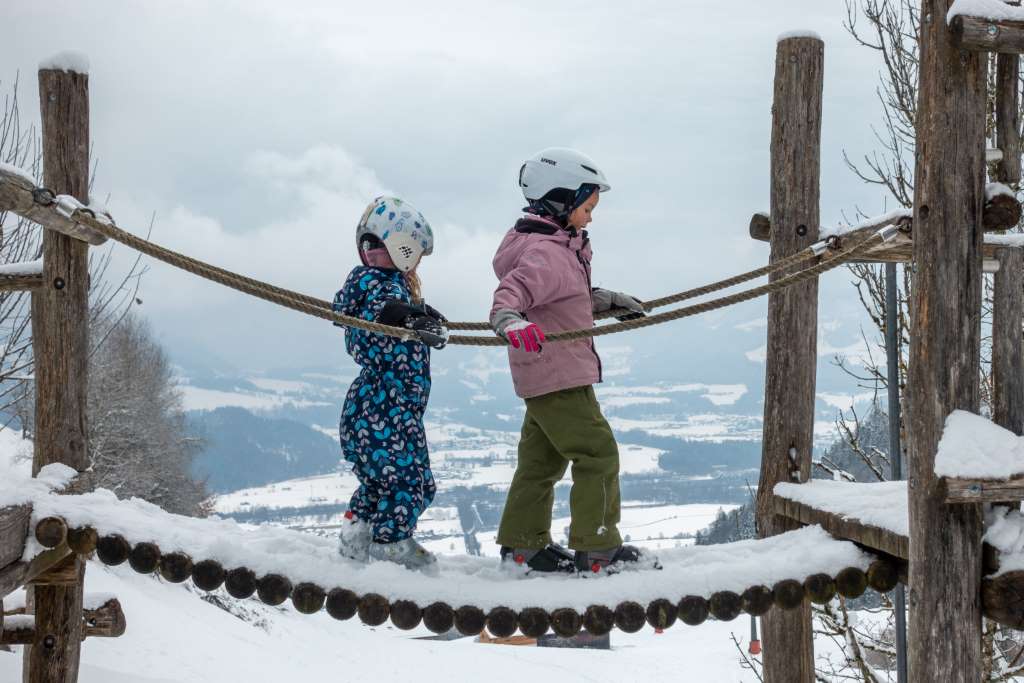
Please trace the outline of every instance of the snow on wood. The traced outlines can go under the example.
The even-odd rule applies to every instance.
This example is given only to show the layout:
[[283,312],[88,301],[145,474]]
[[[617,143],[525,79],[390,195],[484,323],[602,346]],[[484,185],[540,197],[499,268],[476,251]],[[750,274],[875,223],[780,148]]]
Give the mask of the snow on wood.
[[820,40],[822,40],[821,36],[816,32],[812,30],[802,30],[798,29],[783,32],[778,35],[777,42],[793,38],[810,38]]
[[1024,514],[1019,510],[1012,510],[1006,506],[993,505],[986,515],[986,531],[983,540],[1000,552],[999,559],[999,570],[992,576],[997,576],[1012,571],[1024,570]]
[[780,483],[775,486],[774,492],[777,496],[789,499],[845,518],[856,519],[865,524],[878,527],[905,536],[909,534],[908,508],[906,482],[902,481],[870,483],[842,482],[823,480],[813,480],[803,484]]
[[7,476],[5,481],[0,485],[0,507],[16,506],[32,502],[55,491],[66,487],[78,474],[73,468],[62,464],[56,463],[43,467],[36,478],[25,478],[13,476]]
[[[0,500],[19,499],[33,504],[33,523],[46,516],[62,516],[71,527],[91,525],[104,534],[122,534],[130,543],[153,542],[164,552],[182,551],[196,560],[212,558],[227,568],[247,566],[259,576],[271,573],[286,574],[293,582],[310,581],[327,588],[342,586],[361,594],[377,592],[391,600],[408,599],[424,605],[441,599],[453,605],[473,604],[485,609],[501,605],[517,609],[530,606],[583,609],[595,603],[614,605],[630,599],[646,604],[657,598],[677,599],[688,594],[707,596],[722,590],[741,592],[751,585],[771,585],[787,577],[800,580],[813,573],[835,574],[847,567],[867,568],[871,558],[851,543],[835,540],[818,527],[809,527],[767,539],[712,546],[691,546],[658,552],[664,570],[631,571],[590,581],[571,576],[547,577],[529,576],[517,569],[504,568],[492,558],[461,556],[440,558],[440,577],[428,577],[386,562],[362,566],[339,557],[336,540],[271,526],[247,528],[229,520],[192,518],[171,514],[139,499],[119,500],[110,491],[100,490],[81,495],[57,495],[30,481],[5,481],[0,484]],[[28,560],[43,549],[30,538],[23,558]]]
[[39,64],[39,69],[67,71],[83,74],[89,74],[89,59],[84,53],[77,51],[70,50],[66,51],[62,51],[46,59],[42,60]]
[[1004,20],[1013,21],[1024,21],[1024,7],[1009,5],[1002,0],[955,0],[948,11],[946,18],[948,24],[957,16],[975,17],[998,21]]
[[1013,198],[1017,198],[1013,190],[1005,184],[997,182],[992,183],[988,183],[985,188],[985,198],[986,202],[990,201],[995,197],[1001,195],[1005,195]]
[[28,262],[10,263],[0,265],[0,276],[37,275],[43,273],[43,261],[41,258],[36,260]]
[[984,234],[984,244],[994,246],[1020,248],[1024,247],[1024,234],[1018,233],[1013,234]]
[[883,226],[897,223],[902,219],[911,219],[913,215],[912,209],[901,208],[873,217],[869,217],[853,225],[822,226],[819,235],[822,239],[834,236],[841,236],[854,231],[870,227]]
[[956,410],[947,417],[935,460],[935,471],[937,475],[953,478],[1006,479],[1024,473],[1024,444],[1020,437],[985,418],[966,411]]
[[5,173],[15,176],[29,186],[34,188],[36,185],[36,181],[32,174],[16,166],[4,162],[0,162],[0,173]]
[[22,630],[27,630],[34,629],[35,625],[35,619],[34,615],[19,614],[15,615],[5,616],[3,620],[3,629],[7,631]]

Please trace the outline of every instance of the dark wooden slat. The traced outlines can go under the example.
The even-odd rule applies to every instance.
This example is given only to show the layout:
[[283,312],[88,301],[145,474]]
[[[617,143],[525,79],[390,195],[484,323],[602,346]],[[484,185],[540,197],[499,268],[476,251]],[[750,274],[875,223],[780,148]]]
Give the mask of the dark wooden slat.
[[946,478],[945,482],[947,489],[946,502],[955,504],[968,503],[981,503],[1018,502],[1024,499],[1024,474],[1008,480],[995,480]]
[[958,50],[1021,54],[1024,50],[1024,21],[1010,21],[1006,20],[996,21],[976,17],[958,16],[953,19],[949,27],[952,37],[952,46]]
[[997,58],[996,97],[996,144],[1002,152],[1002,158],[997,164],[997,179],[1001,182],[1013,185],[1021,181],[1021,152],[1019,94],[1019,85],[1020,57],[1015,54],[999,54]]
[[[815,395],[818,286],[816,279],[769,295],[763,451],[757,502],[758,535],[765,538],[796,528],[798,523],[775,515],[771,493],[776,483],[809,477]],[[776,54],[771,147],[771,213],[776,223],[771,235],[771,262],[795,253],[818,241],[820,220],[820,156],[824,47],[822,40],[805,36],[778,41]],[[763,663],[764,679],[767,683],[810,683],[815,680],[813,644],[809,602],[805,599],[801,607],[789,611],[773,610],[762,617],[764,649]],[[772,274],[772,280],[789,273],[785,271]]]
[[807,525],[819,525],[833,536],[852,541],[867,548],[887,554],[905,561],[909,558],[909,537],[879,527],[865,524],[854,518],[849,518],[833,513],[821,510],[775,494],[773,502],[774,509],[777,514]]
[[12,507],[0,508],[0,569],[20,560],[24,552],[25,541],[28,537],[31,512],[31,506],[22,505]]

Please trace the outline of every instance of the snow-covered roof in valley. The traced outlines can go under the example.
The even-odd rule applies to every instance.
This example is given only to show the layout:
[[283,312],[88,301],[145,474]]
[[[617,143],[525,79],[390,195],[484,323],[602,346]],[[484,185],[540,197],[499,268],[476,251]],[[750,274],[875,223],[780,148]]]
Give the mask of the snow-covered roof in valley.
[[59,52],[43,60],[39,64],[39,69],[44,69],[68,71],[84,74],[89,74],[89,60],[87,55],[78,51],[69,50]]
[[938,476],[984,479],[1005,479],[1024,473],[1024,444],[1020,437],[985,418],[970,412],[957,410],[947,417],[935,460],[935,471]]
[[983,18],[997,21],[1001,20],[1024,21],[1024,8],[1007,4],[1002,0],[954,0],[947,14],[947,22],[952,22],[953,18],[959,15]]

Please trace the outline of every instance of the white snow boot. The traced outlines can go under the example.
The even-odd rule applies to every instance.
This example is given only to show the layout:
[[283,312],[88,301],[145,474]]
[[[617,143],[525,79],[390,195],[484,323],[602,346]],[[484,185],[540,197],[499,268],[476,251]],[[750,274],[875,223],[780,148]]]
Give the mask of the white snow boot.
[[439,572],[436,557],[428,551],[413,538],[408,538],[394,543],[387,543],[371,542],[369,549],[369,555],[372,561],[384,561],[393,562],[414,571],[418,571],[431,576],[436,576]]
[[369,561],[369,551],[371,543],[371,525],[367,522],[356,518],[351,510],[345,513],[345,518],[342,523],[339,538],[339,552],[343,557],[365,563]]

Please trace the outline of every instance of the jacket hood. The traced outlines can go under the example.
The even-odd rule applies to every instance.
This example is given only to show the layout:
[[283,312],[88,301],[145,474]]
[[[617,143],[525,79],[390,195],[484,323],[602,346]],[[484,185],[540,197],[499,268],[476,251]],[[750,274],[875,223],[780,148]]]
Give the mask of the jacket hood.
[[496,275],[501,279],[515,268],[526,251],[542,242],[552,243],[575,250],[582,249],[589,243],[585,232],[573,234],[549,218],[528,214],[518,220],[514,226],[506,234],[494,257],[492,264]]

